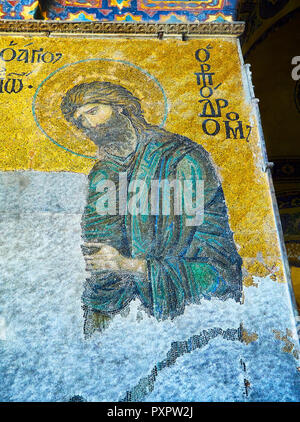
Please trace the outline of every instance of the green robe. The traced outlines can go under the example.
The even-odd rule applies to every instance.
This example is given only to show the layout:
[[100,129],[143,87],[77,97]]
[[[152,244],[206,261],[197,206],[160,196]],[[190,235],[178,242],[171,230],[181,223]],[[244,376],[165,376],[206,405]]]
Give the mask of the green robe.
[[[158,319],[173,318],[183,313],[186,305],[192,303],[200,303],[201,299],[216,297],[223,300],[230,298],[239,301],[241,297],[242,286],[241,259],[237,252],[229,225],[226,206],[222,187],[207,152],[199,145],[184,137],[167,132],[148,130],[140,138],[135,152],[125,159],[111,155],[106,161],[97,161],[89,175],[89,190],[87,203],[82,220],[83,239],[87,242],[99,242],[107,244],[115,248],[125,257],[143,259],[147,262],[147,277],[126,271],[93,271],[86,281],[82,299],[85,306],[92,310],[108,315],[118,312],[137,296],[150,314]],[[187,214],[175,215],[171,206],[170,215],[99,215],[96,210],[96,202],[104,192],[96,192],[97,184],[104,179],[112,180],[118,187],[119,179],[119,172],[127,172],[128,181],[142,179],[150,186],[151,180],[175,179],[188,180],[204,180],[204,222],[198,226],[190,226],[186,225]],[[85,254],[94,253],[93,249],[83,248]]]

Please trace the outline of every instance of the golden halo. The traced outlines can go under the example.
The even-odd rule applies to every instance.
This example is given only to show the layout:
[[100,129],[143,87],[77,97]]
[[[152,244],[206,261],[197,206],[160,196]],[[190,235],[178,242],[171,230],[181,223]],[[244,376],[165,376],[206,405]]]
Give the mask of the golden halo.
[[34,95],[32,109],[35,121],[40,130],[54,143],[67,151],[80,156],[88,158],[95,158],[96,150],[95,144],[78,129],[70,123],[66,121],[61,111],[60,106],[63,97],[68,90],[77,84],[96,81],[106,81],[120,85],[127,89],[135,96],[140,99],[145,118],[149,123],[162,126],[165,122],[167,115],[167,102],[165,94],[159,82],[151,75],[141,68],[126,61],[109,59],[87,59],[81,61],[65,65],[51,73],[39,86]]

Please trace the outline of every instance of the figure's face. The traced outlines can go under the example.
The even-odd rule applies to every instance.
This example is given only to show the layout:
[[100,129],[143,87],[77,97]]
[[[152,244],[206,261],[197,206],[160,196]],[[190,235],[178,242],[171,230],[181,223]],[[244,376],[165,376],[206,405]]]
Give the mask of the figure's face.
[[121,155],[126,150],[128,156],[128,150],[134,150],[136,143],[136,135],[135,130],[129,118],[122,113],[122,108],[118,106],[115,107],[108,105],[96,103],[91,103],[78,107],[74,114],[74,118],[78,121],[80,129],[100,148],[101,147],[109,148],[111,150],[115,150],[115,155]]
[[81,123],[83,127],[88,129],[95,128],[100,125],[102,125],[109,121],[112,115],[113,111],[112,106],[108,105],[96,103],[87,104],[78,108],[73,116],[77,119],[80,119]]

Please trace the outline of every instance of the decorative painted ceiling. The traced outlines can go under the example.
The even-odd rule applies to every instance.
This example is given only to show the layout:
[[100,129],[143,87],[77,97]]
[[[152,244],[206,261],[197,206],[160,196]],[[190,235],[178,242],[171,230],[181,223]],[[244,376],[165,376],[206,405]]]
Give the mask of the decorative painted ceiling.
[[33,19],[35,13],[38,8],[39,4],[39,0],[4,0],[0,2],[0,19]]
[[38,17],[53,20],[84,21],[106,21],[129,22],[155,22],[166,23],[226,21],[231,21],[235,20],[238,0],[175,0],[171,1],[167,0],[53,0],[3,0],[0,5],[0,18],[5,19],[32,19]]
[[299,6],[299,0],[172,0],[49,0],[2,0],[0,4],[0,19],[39,19],[73,21],[154,22],[167,23],[227,21],[244,20],[247,24],[243,38],[245,51],[271,27],[280,19]]

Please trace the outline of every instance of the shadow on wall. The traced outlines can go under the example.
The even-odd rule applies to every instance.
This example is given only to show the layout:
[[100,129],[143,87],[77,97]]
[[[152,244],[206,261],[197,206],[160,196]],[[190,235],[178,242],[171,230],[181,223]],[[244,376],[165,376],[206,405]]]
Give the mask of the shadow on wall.
[[34,15],[34,19],[40,20],[44,20],[46,16],[47,11],[54,5],[55,1],[56,0],[38,0],[38,7],[37,7]]

